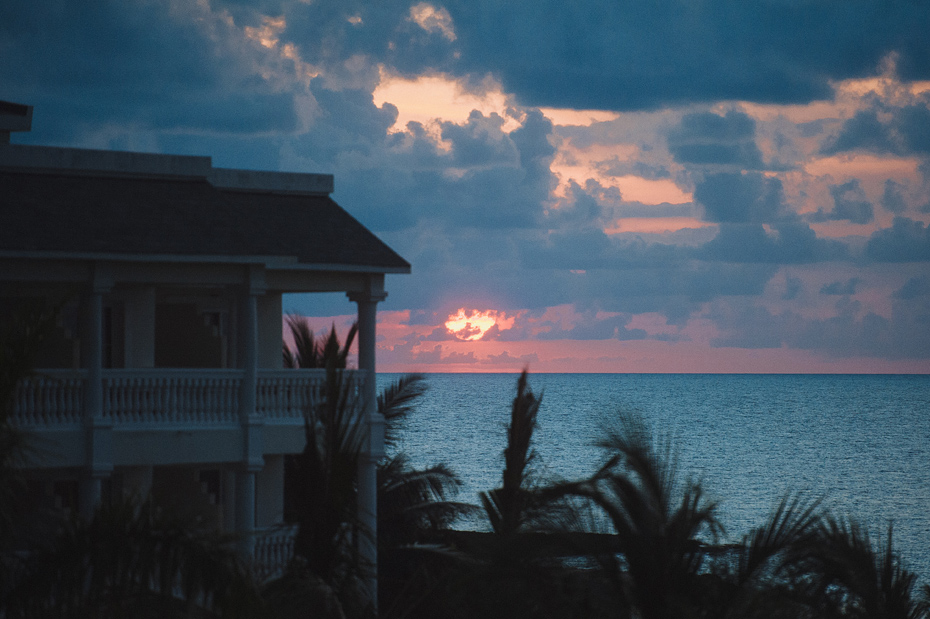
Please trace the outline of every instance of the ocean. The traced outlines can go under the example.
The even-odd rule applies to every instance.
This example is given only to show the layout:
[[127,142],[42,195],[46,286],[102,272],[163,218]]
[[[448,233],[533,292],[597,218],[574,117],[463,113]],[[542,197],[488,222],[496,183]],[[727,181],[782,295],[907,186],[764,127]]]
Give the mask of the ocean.
[[[930,582],[930,375],[534,374],[529,375],[531,388],[544,394],[534,441],[538,456],[535,473],[539,479],[578,479],[590,475],[604,458],[596,442],[622,411],[635,413],[651,425],[656,435],[673,440],[680,476],[699,479],[709,497],[719,502],[719,513],[729,541],[735,541],[761,523],[785,494],[796,490],[823,497],[834,514],[851,516],[866,526],[874,540],[884,542],[889,522],[893,522],[895,547],[908,568],[918,573],[922,582]],[[500,485],[506,429],[518,376],[514,374],[427,374],[427,390],[404,424],[399,446],[417,467],[447,463],[465,482],[459,500],[479,504],[478,493]],[[381,374],[379,388],[395,380],[400,375]],[[481,521],[461,523],[460,528],[482,528]]]

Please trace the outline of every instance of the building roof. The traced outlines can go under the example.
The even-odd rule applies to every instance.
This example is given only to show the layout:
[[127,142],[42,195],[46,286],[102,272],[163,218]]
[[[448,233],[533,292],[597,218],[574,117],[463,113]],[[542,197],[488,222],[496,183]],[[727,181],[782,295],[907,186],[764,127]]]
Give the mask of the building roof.
[[[249,257],[276,258],[295,267],[409,273],[409,264],[326,195],[333,185],[331,176],[224,170],[212,168],[207,157],[187,158],[108,151],[88,151],[3,145],[0,155],[0,253],[83,254],[133,260],[140,257],[165,256],[220,259]],[[52,162],[48,167],[36,166],[37,153]],[[94,165],[95,158],[120,165]],[[187,175],[179,162],[193,168]],[[139,165],[128,165],[134,154]],[[145,173],[145,169],[159,169],[157,174]]]

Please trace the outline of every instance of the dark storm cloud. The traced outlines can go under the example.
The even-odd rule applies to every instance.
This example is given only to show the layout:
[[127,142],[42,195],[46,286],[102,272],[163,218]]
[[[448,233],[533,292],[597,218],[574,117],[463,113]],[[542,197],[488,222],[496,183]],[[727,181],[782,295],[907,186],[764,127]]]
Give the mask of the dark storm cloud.
[[124,123],[138,130],[186,130],[240,134],[294,130],[296,123],[292,93],[270,89],[249,71],[249,61],[236,48],[222,46],[222,35],[214,41],[190,15],[173,15],[168,6],[157,3],[117,2],[69,3],[61,0],[40,3],[10,2],[0,4],[0,83],[4,84],[3,97],[36,106],[32,133],[22,137],[21,142],[66,143],[85,128],[101,123]]
[[[708,313],[706,317],[723,330],[724,334],[711,339],[710,345],[716,347],[761,348],[780,348],[783,342],[783,334],[780,327],[784,320],[784,316],[773,317],[767,309],[753,305],[725,305],[717,304]],[[768,326],[764,328],[757,328],[764,324]]]
[[922,222],[903,217],[895,217],[891,228],[879,230],[872,234],[866,246],[866,255],[873,260],[880,262],[917,262],[930,261],[930,227],[925,226]]
[[914,155],[925,156],[930,155],[930,102],[925,94],[922,102],[900,107],[877,103],[869,109],[859,111],[851,118],[844,122],[838,135],[827,142],[822,150],[824,154],[834,154],[857,150],[863,150],[881,154],[889,154],[903,156]]
[[905,79],[930,77],[930,41],[924,34],[930,18],[929,5],[902,0],[843,3],[766,1],[736,2],[724,0],[696,3],[686,0],[642,3],[606,0],[578,3],[549,0],[518,0],[511,2],[456,0],[446,3],[456,26],[462,66],[479,73],[492,69],[500,75],[506,89],[517,94],[523,105],[620,110],[646,109],[700,101],[735,100],[780,103],[798,103],[831,97],[830,80],[873,74],[881,59],[892,50],[899,53],[898,70]]
[[842,184],[831,186],[829,190],[834,202],[834,208],[830,211],[826,211],[822,208],[810,216],[810,220],[816,222],[848,220],[852,223],[861,224],[870,223],[874,218],[874,210],[872,204],[867,200],[857,178]]
[[[800,103],[832,96],[830,81],[874,74],[884,56],[896,51],[898,71],[905,80],[930,77],[930,46],[920,25],[930,22],[930,11],[925,5],[904,0],[862,1],[852,4],[767,1],[740,3],[718,0],[697,4],[684,0],[645,3],[620,3],[604,0],[582,3],[520,0],[505,2],[453,0],[434,4],[449,11],[455,39],[438,29],[424,29],[409,19],[411,2],[392,0],[374,3],[353,0],[337,3],[263,3],[257,8],[287,17],[286,40],[295,43],[306,61],[331,62],[358,54],[374,55],[405,76],[436,70],[463,76],[497,75],[523,105],[586,109],[634,110],[726,99],[778,103]],[[255,23],[243,1],[225,4],[240,23]]]
[[553,231],[524,240],[520,245],[522,263],[525,268],[578,270],[659,267],[667,268],[682,264],[691,255],[687,249],[668,244],[647,242],[640,238],[612,237],[596,226]]
[[823,150],[823,154],[835,154],[841,152],[861,149],[879,153],[895,153],[899,152],[899,147],[892,135],[889,127],[878,119],[878,112],[874,109],[856,111],[855,115],[843,123],[840,133]]
[[782,298],[785,300],[791,300],[797,298],[799,294],[803,291],[803,282],[800,278],[789,276],[791,275],[786,274],[785,279],[785,292]]
[[930,154],[930,103],[925,95],[925,102],[920,105],[913,105],[902,108],[895,116],[895,127],[902,138],[905,151],[911,153],[926,155]]
[[[424,337],[423,337],[421,341],[448,341],[457,339],[448,329],[443,326],[434,329],[431,333]],[[435,322],[430,323],[435,325]]]
[[508,139],[501,129],[505,120],[496,114],[485,117],[475,109],[464,125],[448,122],[442,123],[441,137],[454,143],[451,165],[458,167],[483,166],[510,163],[516,160],[518,155],[516,146],[512,140]]
[[777,271],[777,266],[764,264],[712,264],[693,262],[673,269],[651,268],[594,271],[587,273],[587,294],[582,298],[593,299],[602,311],[629,313],[660,312],[671,318],[689,313],[699,304],[720,296],[754,296],[762,293],[766,284]]
[[672,204],[668,203],[654,204],[646,204],[639,202],[625,202],[612,208],[611,211],[614,216],[618,218],[653,218],[682,217],[687,218],[700,216],[700,210],[691,203],[683,204]]
[[783,222],[772,225],[775,234],[769,235],[761,224],[722,224],[718,236],[695,251],[697,257],[707,260],[717,260],[738,263],[753,263],[794,264],[820,262],[847,258],[847,248],[841,242],[817,238],[815,232],[806,224],[799,222]]
[[720,223],[770,223],[786,217],[787,212],[781,180],[774,178],[769,178],[757,172],[747,173],[721,173],[707,175],[696,184],[693,198],[705,208],[705,220]]
[[829,295],[855,295],[857,286],[862,282],[859,278],[854,277],[846,281],[838,281],[827,284],[821,287],[820,294]]
[[368,226],[379,232],[404,229],[426,220],[467,228],[527,228],[537,223],[554,182],[549,166],[556,152],[549,140],[553,124],[537,111],[529,111],[518,128],[506,133],[501,117],[473,112],[465,124],[442,123],[441,131],[450,151],[441,151],[419,123],[410,123],[407,133],[388,134],[397,114],[392,104],[377,108],[369,91],[352,89],[333,90],[326,87],[322,79],[310,83],[318,107],[313,125],[305,134],[290,142],[290,151],[319,170],[335,171],[338,178],[353,179],[344,183],[337,181],[334,197]]
[[930,275],[926,275],[910,278],[899,290],[894,293],[893,297],[897,299],[909,300],[921,297],[930,297]]
[[741,169],[751,169],[756,170],[762,168],[762,155],[755,142],[755,121],[743,112],[729,111],[723,117],[709,112],[688,114],[683,117],[679,126],[670,131],[668,137],[668,149],[678,163],[697,165],[721,165],[736,166]]
[[908,208],[901,193],[902,185],[888,178],[885,182],[881,202],[882,207],[891,212],[897,214],[903,213]]
[[539,358],[536,353],[524,354],[517,357],[512,356],[507,350],[498,355],[490,354],[485,358],[478,362],[482,364],[499,365],[514,365],[518,363],[524,366],[538,362]]
[[[384,0],[377,2],[358,0],[346,0],[338,2],[287,2],[280,13],[286,18],[287,27],[283,35],[286,40],[295,44],[305,61],[325,63],[331,70],[337,69],[337,64],[356,55],[370,55],[382,61],[394,71],[406,76],[415,76],[430,70],[450,71],[459,66],[459,47],[445,32],[436,28],[423,28],[411,19],[411,7],[419,3],[414,0]],[[443,3],[431,3],[441,9]],[[480,73],[486,74],[489,68]]]
[[621,161],[618,157],[614,157],[608,160],[597,162],[596,167],[599,172],[604,175],[618,177],[631,175],[650,180],[659,180],[671,178],[671,173],[667,167],[663,165],[651,165],[645,162],[638,160],[631,160]]
[[789,311],[774,313],[765,308],[749,304],[716,304],[706,315],[723,333],[712,341],[712,346],[723,347],[756,348],[787,346],[791,348],[822,351],[833,357],[875,356],[896,359],[923,359],[930,344],[930,303],[896,301],[893,305],[891,319],[869,312],[862,311],[861,304],[844,296],[836,301],[834,317],[819,319],[808,319],[797,313]]
[[930,344],[930,309],[926,303],[894,300],[890,319],[872,312],[863,312],[859,303],[842,296],[836,303],[836,316],[831,318],[801,321],[789,332],[784,333],[784,340],[789,346],[802,349],[823,350],[834,356],[875,356],[895,359],[924,358]]
[[565,201],[558,208],[549,212],[546,218],[546,222],[549,228],[558,228],[565,227],[575,229],[596,224],[603,218],[605,209],[595,196],[587,190],[593,188],[597,191],[602,188],[596,181],[588,180],[586,184],[587,189],[577,184],[574,179],[570,179],[566,192],[567,196]]
[[[370,168],[345,169],[344,175],[360,176],[366,180],[342,191],[337,188],[339,199],[360,214],[362,221],[381,231],[408,226],[419,220],[436,220],[460,227],[490,229],[530,227],[537,223],[554,182],[549,166],[556,151],[548,140],[553,125],[538,112],[530,111],[520,127],[508,133],[502,133],[497,119],[486,119],[479,113],[473,113],[468,125],[454,129],[447,124],[445,134],[451,145],[451,155],[422,148],[423,158],[408,166],[402,165],[408,149],[404,147],[381,153],[372,160]],[[314,129],[304,142],[310,147],[316,143]],[[459,174],[449,174],[446,167],[465,166]],[[385,139],[380,131],[369,140]],[[338,158],[347,160],[344,150]]]
[[571,327],[566,329],[555,323],[544,324],[540,325],[546,330],[539,333],[537,338],[541,340],[596,340],[615,339],[624,341],[646,339],[647,333],[641,329],[629,329],[625,326],[629,323],[631,316],[623,315],[598,319],[594,314],[589,312],[579,318],[578,323]]

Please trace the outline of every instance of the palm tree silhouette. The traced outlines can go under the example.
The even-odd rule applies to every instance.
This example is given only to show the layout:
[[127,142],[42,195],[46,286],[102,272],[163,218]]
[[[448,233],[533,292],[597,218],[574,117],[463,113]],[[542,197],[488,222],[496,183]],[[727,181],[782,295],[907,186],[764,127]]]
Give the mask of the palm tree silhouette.
[[658,449],[649,427],[638,417],[624,413],[617,428],[610,430],[601,444],[609,458],[591,479],[572,485],[572,492],[592,501],[608,519],[620,554],[606,553],[600,556],[601,565],[614,584],[622,605],[644,619],[669,619],[695,615],[702,594],[699,576],[706,558],[702,535],[714,539],[722,530],[716,516],[716,503],[707,499],[700,484],[690,479],[679,481],[670,439],[665,439]]
[[755,528],[737,545],[723,548],[714,556],[711,570],[714,579],[704,579],[708,589],[705,595],[705,609],[713,616],[725,618],[776,617],[801,617],[810,612],[810,605],[805,602],[799,590],[807,587],[805,582],[811,554],[818,541],[825,516],[821,498],[810,498],[802,493],[784,495],[762,526]]
[[238,561],[230,539],[192,521],[165,516],[150,504],[124,500],[98,508],[89,522],[76,516],[64,522],[59,533],[43,547],[33,549],[3,601],[4,616],[10,618],[113,617],[260,617],[264,605],[246,568]]
[[346,336],[345,345],[341,344],[334,323],[331,328],[329,334],[317,339],[306,317],[296,314],[289,314],[285,316],[285,321],[294,343],[293,350],[284,342],[282,349],[284,367],[292,369],[324,369],[329,361],[333,362],[336,368],[345,369],[347,364],[347,359],[350,349],[358,330],[357,322],[352,324]]
[[[339,601],[339,612],[356,613],[365,610],[349,608],[359,598],[360,574],[374,566],[360,565],[356,545],[359,536],[365,534],[357,518],[356,473],[363,439],[362,428],[356,422],[361,403],[354,395],[350,376],[342,373],[357,328],[354,324],[341,345],[334,325],[324,341],[317,341],[305,318],[292,315],[286,318],[296,350],[284,348],[285,363],[293,367],[326,367],[326,384],[316,395],[317,406],[308,412],[305,425],[307,442],[303,454],[289,459],[287,470],[292,506],[299,525],[294,554],[303,559],[300,567],[319,580],[310,584],[317,591],[328,586]],[[404,454],[398,452],[378,465],[378,529],[379,561],[391,563],[392,572],[417,570],[397,563],[404,557],[414,556],[414,564],[425,551],[441,555],[446,550],[440,545],[424,543],[472,507],[451,501],[462,482],[445,464],[422,469],[413,468]],[[386,420],[386,440],[388,448],[396,447],[399,427],[425,389],[425,378],[418,373],[401,377],[378,394],[377,410]],[[398,596],[390,591],[382,591],[381,599],[389,603]],[[378,581],[382,590],[391,586],[391,576]]]
[[819,539],[813,548],[808,591],[819,609],[829,614],[855,618],[906,619],[925,619],[930,616],[930,589],[925,590],[921,600],[916,595],[917,575],[905,568],[893,548],[893,526],[888,524],[886,542],[874,546],[866,529],[850,518],[840,519],[828,517],[819,533]]
[[542,617],[589,616],[586,601],[578,599],[570,574],[561,557],[564,551],[574,546],[569,539],[578,522],[575,505],[567,499],[571,486],[537,478],[534,468],[537,457],[532,441],[543,396],[532,393],[528,380],[528,372],[524,369],[517,382],[517,390],[510,409],[501,486],[479,495],[492,533],[479,537],[470,549],[474,563],[462,576],[461,603],[472,611],[475,617]]
[[419,373],[402,376],[379,393],[377,410],[385,417],[385,440],[388,451],[394,453],[379,464],[378,476],[379,482],[378,510],[379,518],[379,544],[384,548],[407,546],[436,540],[436,533],[446,529],[461,516],[474,511],[475,506],[450,500],[461,490],[462,482],[452,469],[443,463],[420,469],[411,466],[407,455],[397,450],[399,436],[403,423],[426,388],[425,377]]

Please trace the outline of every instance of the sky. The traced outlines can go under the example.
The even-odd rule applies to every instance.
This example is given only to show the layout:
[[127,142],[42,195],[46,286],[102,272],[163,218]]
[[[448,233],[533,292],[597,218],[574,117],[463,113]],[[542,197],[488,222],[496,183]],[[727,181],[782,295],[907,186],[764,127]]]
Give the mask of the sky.
[[[647,2],[520,0],[377,0],[130,0],[85,2],[8,0],[0,4],[0,98],[35,106],[32,133],[14,135],[13,142],[211,156],[215,166],[335,174],[335,200],[412,263],[412,274],[387,276],[388,298],[379,306],[378,371],[711,372],[930,373],[930,36],[930,3],[907,0],[652,0]],[[354,306],[341,295],[299,295],[286,298],[285,310],[314,316],[317,328],[351,323]]]

